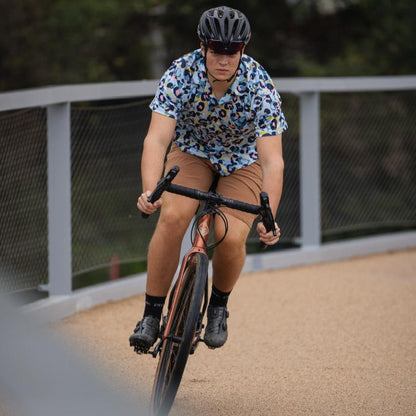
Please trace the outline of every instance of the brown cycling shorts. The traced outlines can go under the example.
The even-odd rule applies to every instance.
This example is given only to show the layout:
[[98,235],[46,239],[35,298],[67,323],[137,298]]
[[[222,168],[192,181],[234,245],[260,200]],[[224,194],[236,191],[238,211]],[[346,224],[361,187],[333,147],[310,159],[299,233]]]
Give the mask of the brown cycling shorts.
[[[204,191],[208,191],[215,175],[216,171],[211,162],[207,159],[195,156],[182,151],[177,146],[173,142],[165,165],[165,172],[176,165],[181,168],[173,183],[180,185],[198,189]],[[262,169],[258,161],[248,166],[237,170],[230,175],[220,177],[216,191],[227,198],[236,199],[252,204],[259,204],[259,194],[261,190],[262,182]],[[251,228],[255,215],[232,209],[225,207],[220,207],[223,212],[236,218],[244,222]]]

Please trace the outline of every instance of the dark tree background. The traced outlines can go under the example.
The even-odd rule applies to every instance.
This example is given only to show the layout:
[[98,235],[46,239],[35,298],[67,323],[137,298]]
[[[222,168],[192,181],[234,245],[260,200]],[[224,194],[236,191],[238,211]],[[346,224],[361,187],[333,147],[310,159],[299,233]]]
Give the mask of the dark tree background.
[[[199,46],[196,31],[197,22],[203,10],[221,4],[205,0],[44,0],[0,0],[0,91],[49,85],[158,78],[173,59]],[[240,9],[249,17],[252,27],[252,37],[247,52],[263,64],[273,77],[322,76],[375,75],[411,74],[416,72],[416,56],[414,52],[416,37],[416,2],[412,0],[257,0],[238,0],[221,3]]]

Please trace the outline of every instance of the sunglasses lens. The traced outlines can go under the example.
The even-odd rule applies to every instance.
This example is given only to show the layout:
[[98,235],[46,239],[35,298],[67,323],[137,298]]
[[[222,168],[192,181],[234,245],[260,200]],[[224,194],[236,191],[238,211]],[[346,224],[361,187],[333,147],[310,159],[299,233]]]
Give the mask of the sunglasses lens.
[[208,41],[208,47],[216,53],[223,54],[227,54],[232,55],[242,50],[244,46],[244,43],[240,42],[231,42],[230,44],[226,45],[219,41],[214,41],[210,40],[212,41]]

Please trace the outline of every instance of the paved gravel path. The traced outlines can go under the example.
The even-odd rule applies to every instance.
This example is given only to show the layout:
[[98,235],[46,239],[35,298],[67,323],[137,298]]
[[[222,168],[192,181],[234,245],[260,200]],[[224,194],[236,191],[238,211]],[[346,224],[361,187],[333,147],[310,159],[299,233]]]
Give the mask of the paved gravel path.
[[[241,277],[230,299],[229,340],[223,348],[209,351],[203,344],[190,359],[171,415],[262,415],[297,416],[303,415],[370,416],[416,416],[416,249],[330,263],[248,274]],[[57,331],[62,331],[72,338],[93,368],[98,362],[104,370],[109,382],[124,392],[135,395],[141,408],[147,404],[157,360],[147,356],[136,356],[128,345],[128,338],[143,309],[144,297],[140,295],[121,301],[103,305],[81,312],[54,325]]]

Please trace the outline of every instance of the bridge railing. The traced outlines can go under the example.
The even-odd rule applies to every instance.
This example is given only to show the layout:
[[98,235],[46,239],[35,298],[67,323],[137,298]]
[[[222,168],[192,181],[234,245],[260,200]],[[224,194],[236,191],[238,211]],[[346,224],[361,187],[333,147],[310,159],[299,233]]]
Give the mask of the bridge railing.
[[[0,252],[3,270],[17,278],[2,282],[0,291],[10,292],[35,288],[47,291],[49,295],[68,295],[77,287],[73,280],[101,267],[109,268],[144,260],[150,229],[155,224],[143,225],[134,209],[136,196],[140,189],[140,152],[149,117],[147,105],[157,86],[157,80],[61,86],[0,93],[0,122],[2,194],[0,205],[2,238]],[[283,99],[283,109],[289,121],[289,129],[284,138],[285,166],[285,188],[278,217],[283,233],[282,246],[318,247],[331,240],[383,231],[391,232],[415,227],[416,141],[416,76],[384,77],[275,79],[275,84]]]

